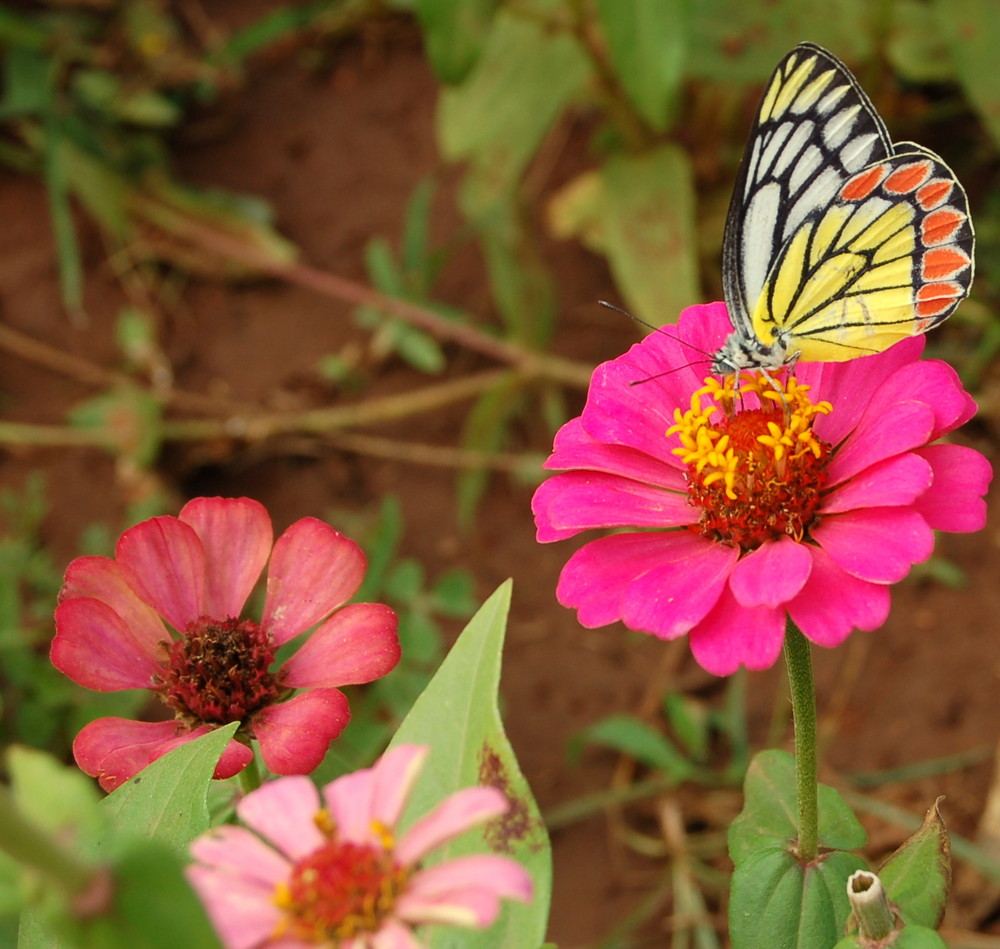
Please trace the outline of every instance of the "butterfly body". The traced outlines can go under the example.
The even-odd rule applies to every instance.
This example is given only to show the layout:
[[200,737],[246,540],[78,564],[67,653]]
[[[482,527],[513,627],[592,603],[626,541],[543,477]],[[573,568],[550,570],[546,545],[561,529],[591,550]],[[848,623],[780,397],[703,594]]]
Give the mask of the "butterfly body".
[[972,281],[974,236],[965,193],[948,166],[934,152],[913,143],[893,143],[873,105],[845,65],[822,48],[804,42],[782,59],[765,90],[742,162],[726,224],[723,248],[723,278],[726,302],[735,329],[712,359],[712,371],[723,375],[746,369],[776,370],[797,361],[841,361],[885,350],[902,338],[922,333],[946,319],[968,292]]

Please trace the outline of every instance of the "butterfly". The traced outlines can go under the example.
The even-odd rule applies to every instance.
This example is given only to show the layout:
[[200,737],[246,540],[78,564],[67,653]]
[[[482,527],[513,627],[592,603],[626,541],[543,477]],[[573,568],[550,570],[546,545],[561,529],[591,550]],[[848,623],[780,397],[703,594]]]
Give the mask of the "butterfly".
[[933,151],[911,142],[893,143],[881,118],[853,75],[835,56],[815,44],[801,43],[781,60],[766,87],[742,160],[725,227],[722,260],[724,295],[735,329],[712,359],[712,372],[724,375],[747,369],[776,370],[797,361],[842,361],[882,351],[901,339],[924,332],[946,319],[969,292],[974,270],[974,236],[966,194],[948,166]]

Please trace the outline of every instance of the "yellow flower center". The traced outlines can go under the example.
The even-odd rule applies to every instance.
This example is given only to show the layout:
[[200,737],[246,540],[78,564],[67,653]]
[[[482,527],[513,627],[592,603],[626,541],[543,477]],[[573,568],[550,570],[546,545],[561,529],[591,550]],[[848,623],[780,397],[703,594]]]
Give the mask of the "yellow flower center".
[[[831,446],[817,438],[812,429],[817,416],[833,411],[829,402],[813,403],[808,394],[810,387],[799,384],[793,375],[784,380],[745,370],[740,376],[707,377],[704,386],[693,394],[688,411],[674,410],[675,423],[666,432],[678,435],[681,446],[672,450],[688,466],[689,500],[702,512],[695,530],[712,539],[752,551],[766,541],[788,536],[802,541],[820,503]],[[759,407],[746,408],[748,394],[756,395]]]
[[319,945],[337,945],[360,934],[377,932],[384,918],[389,915],[408,878],[408,870],[395,861],[392,851],[394,841],[390,830],[380,825],[373,828],[381,841],[376,845],[338,840],[335,828],[325,810],[317,813],[315,822],[327,839],[319,848],[295,863],[287,880],[277,885],[273,897],[274,902],[285,914],[273,935],[277,938],[289,938]]

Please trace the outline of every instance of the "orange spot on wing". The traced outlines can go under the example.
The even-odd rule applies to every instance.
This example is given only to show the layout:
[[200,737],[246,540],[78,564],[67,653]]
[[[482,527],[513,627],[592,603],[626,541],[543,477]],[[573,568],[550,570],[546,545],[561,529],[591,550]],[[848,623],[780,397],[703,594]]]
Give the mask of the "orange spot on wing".
[[967,268],[971,262],[968,256],[961,248],[953,247],[937,247],[924,253],[921,263],[921,278],[928,281],[940,280],[951,277]]
[[938,316],[951,309],[957,300],[963,297],[965,293],[964,288],[958,284],[949,282],[925,284],[919,288],[916,295],[916,312],[918,317],[928,318]]
[[932,173],[932,164],[928,161],[918,161],[900,167],[887,178],[884,184],[885,191],[897,194],[910,193],[925,183]]
[[847,182],[840,191],[841,200],[852,201],[859,201],[869,196],[876,186],[880,183],[887,173],[887,168],[883,165],[879,165],[856,175]]
[[954,184],[950,179],[934,179],[918,189],[916,196],[917,201],[924,210],[929,210],[943,203],[950,197]]
[[921,235],[924,245],[936,245],[945,243],[951,239],[956,231],[966,220],[965,214],[952,207],[945,207],[930,213],[923,221],[921,225]]

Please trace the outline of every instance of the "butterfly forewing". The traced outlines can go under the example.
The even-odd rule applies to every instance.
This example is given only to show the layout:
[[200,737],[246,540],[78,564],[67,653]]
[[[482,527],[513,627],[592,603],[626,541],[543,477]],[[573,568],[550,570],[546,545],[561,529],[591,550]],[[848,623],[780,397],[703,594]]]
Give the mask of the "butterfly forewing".
[[891,145],[885,127],[857,81],[831,54],[811,44],[801,44],[780,62],[766,87],[741,165],[725,228],[723,271],[726,299],[734,322],[751,332],[750,316],[762,292],[767,276],[783,245],[808,216],[831,201],[845,180],[870,162],[890,155]]
[[[830,53],[812,44],[801,44],[780,62],[764,93],[741,166],[726,225],[723,258],[724,288],[737,336],[747,342],[737,347],[740,364],[772,368],[783,360],[839,361],[884,350],[900,339],[920,333],[946,319],[969,291],[973,274],[973,232],[966,195],[950,169],[935,153],[909,142],[894,145],[870,101],[846,67]],[[733,366],[733,362],[717,358],[716,365]]]

